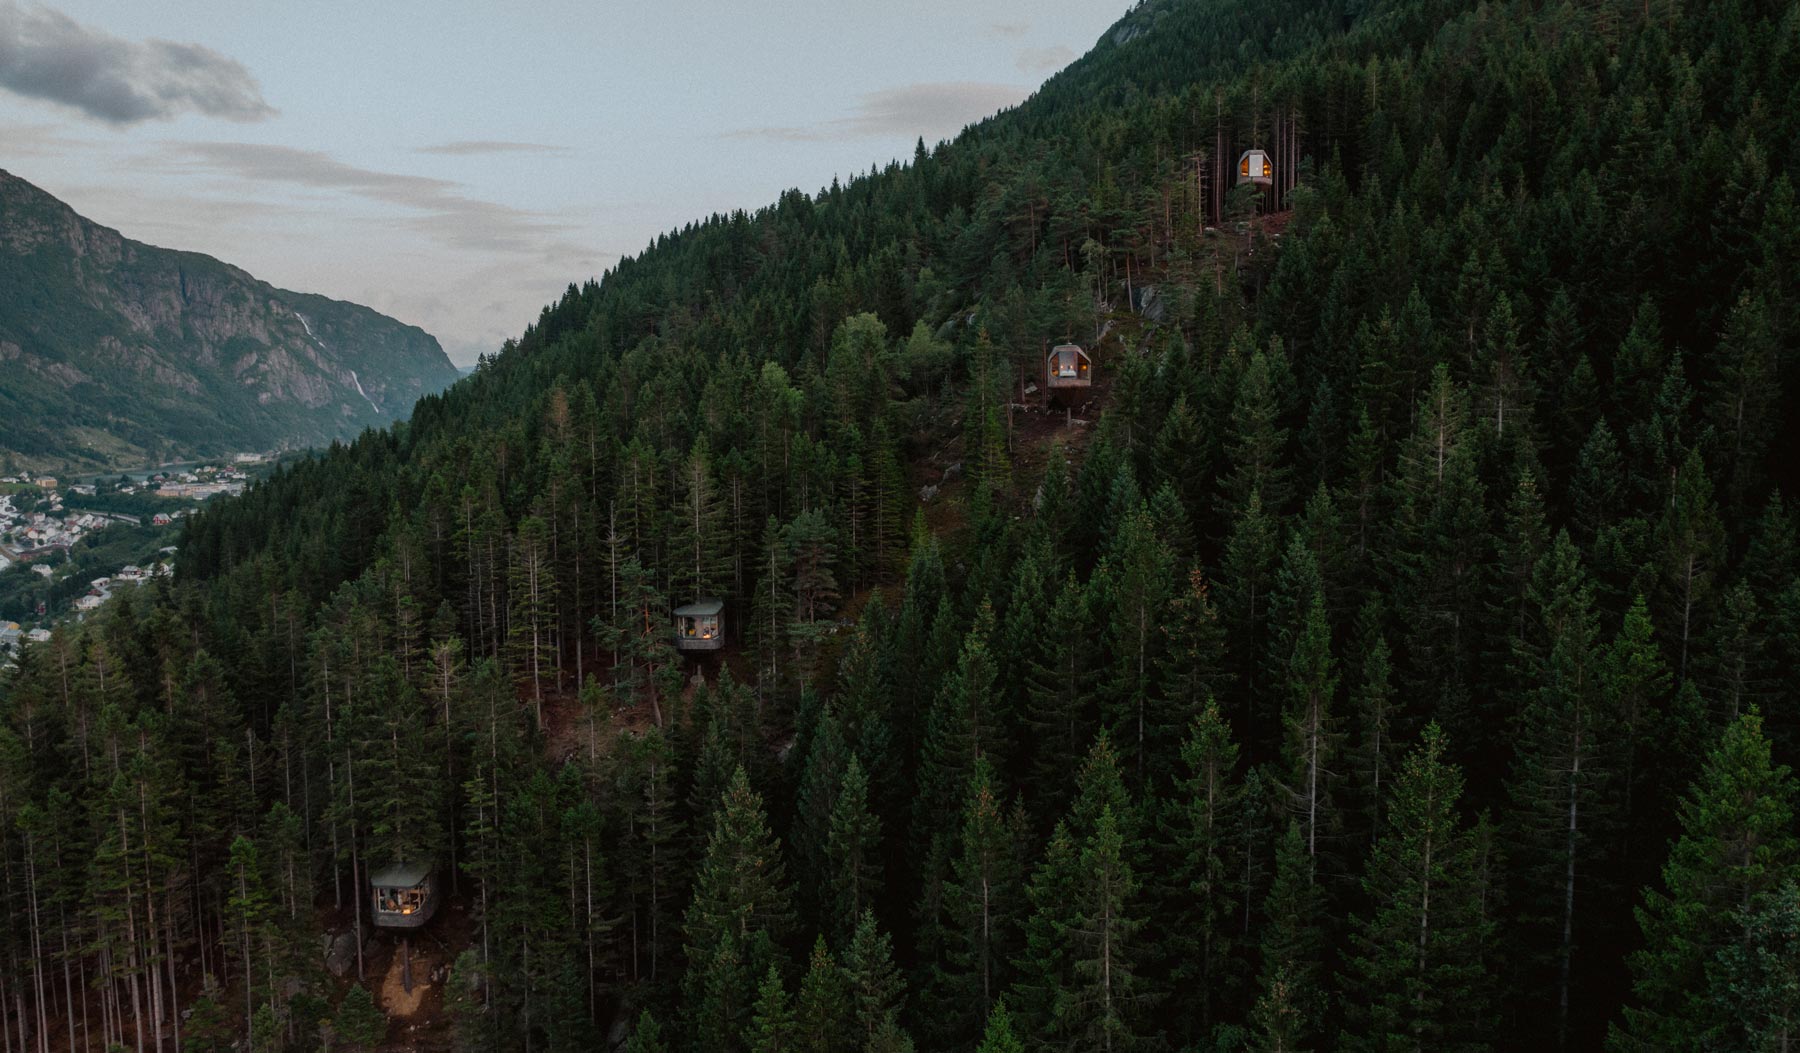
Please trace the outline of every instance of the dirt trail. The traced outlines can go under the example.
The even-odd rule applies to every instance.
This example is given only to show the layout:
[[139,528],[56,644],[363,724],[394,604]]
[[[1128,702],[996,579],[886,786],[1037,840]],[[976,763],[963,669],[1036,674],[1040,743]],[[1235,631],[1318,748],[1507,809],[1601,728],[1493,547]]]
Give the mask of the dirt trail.
[[380,1005],[390,1020],[407,1020],[417,1014],[434,986],[428,981],[438,963],[436,956],[414,941],[411,950],[412,991],[408,994],[404,982],[404,964],[406,958],[397,942],[391,957],[380,991]]

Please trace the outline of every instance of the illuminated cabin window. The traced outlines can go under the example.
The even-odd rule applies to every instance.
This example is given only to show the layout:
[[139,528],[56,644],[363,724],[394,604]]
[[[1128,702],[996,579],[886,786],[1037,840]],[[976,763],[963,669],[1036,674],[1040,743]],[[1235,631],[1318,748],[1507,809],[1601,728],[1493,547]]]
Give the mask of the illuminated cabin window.
[[378,891],[378,908],[381,912],[404,915],[416,914],[423,907],[425,900],[425,891],[420,888],[383,888]]
[[1091,365],[1087,354],[1073,344],[1064,344],[1052,349],[1046,361],[1046,377],[1052,386],[1086,386],[1090,381]]

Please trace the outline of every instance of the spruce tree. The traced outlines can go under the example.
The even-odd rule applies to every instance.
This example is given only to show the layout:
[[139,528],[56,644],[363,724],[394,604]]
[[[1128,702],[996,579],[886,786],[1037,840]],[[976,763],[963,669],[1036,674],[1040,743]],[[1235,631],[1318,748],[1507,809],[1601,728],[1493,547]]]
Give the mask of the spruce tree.
[[1144,1006],[1144,982],[1137,976],[1135,965],[1140,952],[1135,941],[1143,925],[1136,900],[1138,885],[1127,857],[1132,854],[1110,805],[1103,810],[1080,856],[1073,899],[1062,908],[1067,912],[1061,931],[1068,968],[1067,979],[1054,1000],[1050,1030],[1066,1048],[1117,1051],[1135,1049],[1143,1036],[1139,1018]]
[[1609,1045],[1618,1050],[1698,1048],[1719,1029],[1742,1026],[1724,1015],[1729,1010],[1709,989],[1708,974],[1716,957],[1733,946],[1747,951],[1752,939],[1749,916],[1767,905],[1780,887],[1800,874],[1800,840],[1794,828],[1795,788],[1790,769],[1774,762],[1758,713],[1747,713],[1729,725],[1679,809],[1681,833],[1672,846],[1658,888],[1646,889],[1637,916],[1645,945],[1630,957],[1634,1002],[1626,1007],[1624,1025],[1613,1028]]
[[832,913],[844,929],[877,903],[883,884],[880,853],[882,836],[880,819],[870,811],[868,780],[858,759],[852,754],[845,766],[840,791],[831,811],[826,849],[826,870]]
[[1018,831],[1013,829],[996,794],[994,769],[984,758],[970,777],[962,813],[959,846],[942,893],[943,961],[933,972],[929,998],[936,1007],[929,1030],[957,1042],[968,1040],[1003,991],[1011,971],[1009,959],[1017,946],[1016,934],[1023,902],[1023,868],[1017,852]]
[[1437,724],[1430,724],[1398,773],[1388,808],[1388,825],[1371,853],[1362,887],[1369,909],[1353,919],[1346,983],[1359,997],[1346,1000],[1346,1027],[1339,1040],[1343,1048],[1354,1050],[1454,1048],[1477,1045],[1491,1039],[1495,1022],[1490,1015],[1484,960],[1493,922],[1482,911],[1478,843],[1457,813],[1464,783],[1462,773],[1444,759],[1448,744]]
[[791,921],[789,890],[779,844],[769,830],[761,798],[750,788],[746,772],[739,766],[724,792],[694,884],[694,893],[685,920],[689,970],[684,985],[685,996],[696,1006],[706,999],[720,1008],[718,1034],[735,1036],[742,1027],[736,1016],[747,1011],[754,996],[748,987],[768,963],[769,943],[783,938]]
[[1518,751],[1509,781],[1512,853],[1520,874],[1521,941],[1536,965],[1527,969],[1527,985],[1554,1019],[1558,1046],[1568,1044],[1571,1003],[1586,979],[1585,962],[1576,960],[1578,946],[1605,946],[1612,942],[1594,920],[1609,891],[1588,869],[1593,845],[1606,845],[1619,812],[1620,737],[1602,698],[1597,626],[1586,576],[1566,532],[1559,534],[1549,555],[1534,600],[1546,653],[1524,657],[1527,691],[1518,726]]
[[975,1053],[1025,1053],[1025,1046],[1014,1030],[1012,1019],[1003,999],[995,1004],[987,1019],[984,1034]]
[[853,935],[843,955],[843,970],[850,1008],[851,1031],[865,1048],[874,1044],[884,1025],[897,1021],[904,1004],[905,983],[893,961],[890,937],[879,930],[872,910],[864,909],[856,919]]
[[743,1044],[750,1053],[790,1053],[794,1048],[794,1011],[778,970],[771,964],[758,989],[756,1001],[751,1012],[751,1023]]
[[1235,930],[1235,871],[1232,845],[1241,788],[1236,781],[1238,749],[1216,702],[1210,699],[1190,725],[1181,749],[1181,763],[1172,794],[1163,797],[1158,812],[1160,863],[1151,871],[1161,882],[1148,888],[1157,903],[1153,916],[1164,922],[1164,932],[1151,950],[1167,967],[1174,991],[1192,993],[1174,1002],[1181,1035],[1191,1041],[1211,1030],[1219,1006],[1230,1004],[1237,975],[1227,967]]
[[1071,573],[1057,592],[1045,624],[1039,627],[1028,663],[1023,724],[1031,733],[1024,739],[1031,758],[1023,781],[1029,803],[1040,815],[1059,815],[1068,798],[1067,772],[1076,765],[1096,726],[1098,658],[1091,643],[1095,632],[1087,588]]
[[804,1053],[848,1053],[856,1048],[850,1041],[851,1009],[842,971],[820,935],[815,942],[795,1006],[795,1049]]
[[1308,857],[1316,861],[1337,833],[1338,819],[1334,795],[1342,737],[1333,709],[1338,677],[1330,648],[1330,629],[1325,616],[1323,596],[1315,588],[1295,639],[1285,684],[1288,696],[1284,756],[1289,771],[1285,788],[1289,809],[1301,825]]
[[1111,599],[1108,635],[1115,664],[1107,688],[1108,725],[1119,742],[1130,744],[1134,781],[1141,787],[1167,770],[1164,753],[1157,745],[1169,741],[1171,728],[1156,686],[1158,668],[1165,644],[1164,618],[1174,557],[1160,539],[1147,511],[1140,506],[1127,516],[1112,541],[1104,570]]

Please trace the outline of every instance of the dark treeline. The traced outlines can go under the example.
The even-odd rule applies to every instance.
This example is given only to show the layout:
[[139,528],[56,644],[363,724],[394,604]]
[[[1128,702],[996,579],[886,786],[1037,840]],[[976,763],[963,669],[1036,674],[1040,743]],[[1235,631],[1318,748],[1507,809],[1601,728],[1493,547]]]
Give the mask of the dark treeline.
[[[1793,512],[1800,237],[1790,176],[1800,141],[1800,7],[1762,2],[1256,4],[1146,3],[1031,101],[886,171],[682,229],[559,301],[461,385],[419,403],[412,420],[292,467],[192,521],[178,573],[25,653],[0,690],[0,1050],[356,1046],[380,1035],[367,990],[323,972],[319,932],[353,925],[371,867],[435,861],[475,923],[442,993],[459,1049],[684,1050],[1785,1049],[1800,1018],[1800,853],[1789,764],[1800,751],[1800,561]],[[1106,397],[1093,425],[1047,433],[1023,386],[1062,338],[1091,346]],[[1288,135],[1299,159],[1278,203],[1218,186],[1216,158]],[[670,607],[707,595],[726,600],[731,653],[701,667],[672,650]],[[923,508],[917,487],[962,464]]]

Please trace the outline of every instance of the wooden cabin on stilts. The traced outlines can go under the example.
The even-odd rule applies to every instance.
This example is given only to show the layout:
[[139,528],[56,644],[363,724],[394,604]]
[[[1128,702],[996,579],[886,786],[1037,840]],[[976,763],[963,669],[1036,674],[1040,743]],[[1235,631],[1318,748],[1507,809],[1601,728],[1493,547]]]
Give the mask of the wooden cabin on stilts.
[[438,908],[442,898],[442,891],[430,865],[421,863],[400,863],[375,871],[370,877],[372,922],[379,928],[401,930],[400,951],[402,955],[402,980],[407,994],[412,992],[412,982],[409,931],[427,925]]

